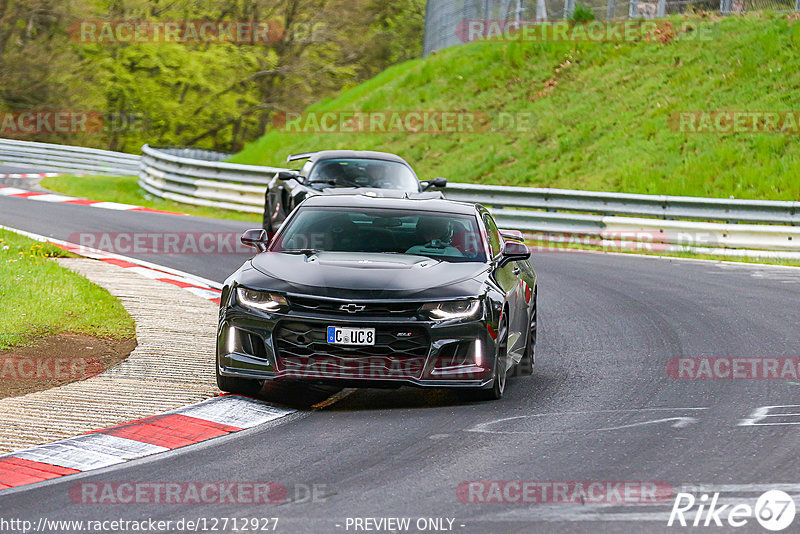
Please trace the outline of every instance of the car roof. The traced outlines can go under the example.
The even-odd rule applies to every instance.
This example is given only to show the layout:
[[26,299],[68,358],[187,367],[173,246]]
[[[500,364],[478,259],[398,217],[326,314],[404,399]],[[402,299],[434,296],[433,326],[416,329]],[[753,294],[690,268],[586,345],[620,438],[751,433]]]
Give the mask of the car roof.
[[327,159],[337,159],[341,158],[354,159],[373,159],[397,162],[410,166],[403,158],[394,154],[382,152],[372,151],[340,150],[326,150],[317,152],[293,155],[289,156],[288,161],[294,161],[307,158],[311,161],[319,161]]
[[397,209],[415,210],[455,214],[475,215],[477,208],[476,204],[443,199],[388,198],[384,197],[374,197],[363,195],[317,195],[308,198],[302,203],[301,207],[327,207]]

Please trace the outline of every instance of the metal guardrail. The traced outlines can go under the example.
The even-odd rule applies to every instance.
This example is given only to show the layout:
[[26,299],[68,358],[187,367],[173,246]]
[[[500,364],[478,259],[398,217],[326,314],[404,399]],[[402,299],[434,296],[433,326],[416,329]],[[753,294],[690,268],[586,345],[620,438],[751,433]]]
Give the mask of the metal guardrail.
[[542,188],[507,187],[458,183],[450,183],[446,189],[447,197],[454,200],[477,202],[490,206],[540,210],[576,212],[610,215],[636,216],[663,219],[681,219],[711,221],[721,221],[729,223],[755,223],[800,225],[800,201],[768,201],[632,194],[582,191]]
[[[445,190],[446,197],[453,200],[481,203],[491,208],[501,226],[539,235],[543,240],[560,241],[576,237],[663,244],[689,251],[778,251],[786,257],[800,257],[800,201],[762,201],[612,193],[568,190],[480,185],[451,182]],[[183,203],[216,207],[262,215],[267,182],[283,168],[225,163],[228,154],[199,149],[142,147],[143,156],[69,146],[0,139],[0,162],[33,167],[41,171],[80,172],[94,174],[138,175],[140,186],[152,195]]]
[[[800,252],[800,202],[761,201],[631,194],[450,183],[445,190],[446,197],[453,200],[480,203],[490,207],[502,227],[516,229],[559,241],[564,235],[665,244],[687,248],[742,249]],[[258,214],[263,213],[265,187],[272,176],[283,168],[242,165],[220,162],[226,154],[190,149],[160,149],[144,145],[139,184],[147,191],[157,196],[191,204],[211,206]]]
[[783,257],[800,259],[800,201],[768,201],[648,195],[452,183],[445,189],[448,199],[483,204],[490,208],[501,227],[517,229],[541,236],[544,241],[585,243],[586,237],[614,241],[617,247],[622,242],[671,245],[672,249],[699,252],[698,248],[706,249],[705,253],[717,253],[725,249],[746,249],[768,251],[785,251]]
[[0,139],[0,163],[12,164],[16,166],[30,167],[42,171],[95,174],[118,175],[137,175],[139,168],[139,156],[130,154],[82,147],[4,139]]
[[190,204],[215,207],[244,212],[263,214],[266,185],[276,172],[286,169],[226,163],[221,161],[230,155],[205,150],[176,148],[155,148],[144,144],[139,175],[139,185],[148,192],[159,197]]

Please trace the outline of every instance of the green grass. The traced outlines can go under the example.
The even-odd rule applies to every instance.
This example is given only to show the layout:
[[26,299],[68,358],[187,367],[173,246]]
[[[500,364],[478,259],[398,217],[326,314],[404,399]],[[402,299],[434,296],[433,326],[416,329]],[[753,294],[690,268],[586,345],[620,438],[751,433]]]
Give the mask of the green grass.
[[49,190],[68,195],[96,200],[130,204],[160,210],[183,213],[195,216],[256,222],[261,222],[263,216],[254,214],[243,213],[210,207],[190,205],[162,199],[149,194],[138,186],[138,178],[131,176],[82,176],[65,175],[46,178],[41,181],[41,186]]
[[76,333],[116,339],[129,339],[135,336],[134,322],[117,299],[104,289],[93,284],[79,275],[59,265],[49,258],[69,256],[65,251],[52,245],[37,242],[0,228],[0,336],[0,350],[27,344],[40,337],[62,333]]
[[239,163],[281,165],[288,153],[334,148],[374,149],[398,153],[411,162],[423,179],[442,175],[454,181],[655,194],[790,200],[800,199],[800,144],[793,134],[720,134],[680,133],[670,126],[671,113],[694,110],[800,111],[800,22],[775,13],[721,18],[671,18],[672,23],[692,26],[692,32],[679,32],[671,42],[585,43],[471,43],[395,66],[363,84],[308,108],[314,111],[462,110],[492,113],[525,113],[532,117],[531,128],[480,133],[286,133],[273,129],[231,160]]

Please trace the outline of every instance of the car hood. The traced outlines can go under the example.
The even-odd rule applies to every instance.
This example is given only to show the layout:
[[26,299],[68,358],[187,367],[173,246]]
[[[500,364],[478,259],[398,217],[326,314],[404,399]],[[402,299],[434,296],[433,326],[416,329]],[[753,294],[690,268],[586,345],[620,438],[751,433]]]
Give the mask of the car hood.
[[398,254],[323,252],[311,255],[266,252],[258,255],[251,260],[252,266],[263,276],[261,280],[251,274],[239,282],[255,289],[262,288],[291,293],[310,294],[335,298],[392,298],[403,299],[408,298],[433,299],[482,294],[482,274],[488,271],[487,265],[479,262],[449,263],[421,256]]

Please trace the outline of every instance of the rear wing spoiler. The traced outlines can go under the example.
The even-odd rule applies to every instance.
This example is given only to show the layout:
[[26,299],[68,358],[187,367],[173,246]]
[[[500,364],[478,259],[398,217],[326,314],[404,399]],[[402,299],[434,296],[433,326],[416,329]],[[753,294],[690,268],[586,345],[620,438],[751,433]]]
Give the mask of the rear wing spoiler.
[[317,153],[315,152],[310,152],[308,153],[304,153],[289,155],[287,158],[286,162],[288,163],[290,162],[308,158]]

